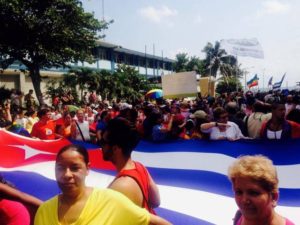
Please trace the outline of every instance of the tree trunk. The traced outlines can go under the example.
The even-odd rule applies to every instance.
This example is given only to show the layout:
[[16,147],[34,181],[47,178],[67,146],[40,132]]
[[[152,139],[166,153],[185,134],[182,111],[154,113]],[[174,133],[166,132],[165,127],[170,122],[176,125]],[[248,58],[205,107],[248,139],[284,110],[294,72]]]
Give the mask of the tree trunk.
[[44,105],[44,101],[42,92],[41,91],[41,82],[40,69],[38,65],[34,66],[31,67],[29,71],[30,71],[30,75],[35,92],[40,106]]

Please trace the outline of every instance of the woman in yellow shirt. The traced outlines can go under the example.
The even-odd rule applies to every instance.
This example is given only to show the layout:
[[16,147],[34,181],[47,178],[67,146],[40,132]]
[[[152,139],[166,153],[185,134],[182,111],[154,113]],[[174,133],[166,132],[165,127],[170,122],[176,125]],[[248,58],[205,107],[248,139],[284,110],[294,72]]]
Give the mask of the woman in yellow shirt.
[[64,147],[58,152],[56,160],[55,171],[56,179],[59,187],[62,193],[45,202],[38,210],[35,219],[35,225],[121,225],[169,225],[170,223],[159,217],[151,214],[144,209],[137,206],[126,197],[120,193],[106,189],[99,189],[85,186],[85,179],[89,172],[90,165],[87,151],[84,147],[76,145],[69,145]]

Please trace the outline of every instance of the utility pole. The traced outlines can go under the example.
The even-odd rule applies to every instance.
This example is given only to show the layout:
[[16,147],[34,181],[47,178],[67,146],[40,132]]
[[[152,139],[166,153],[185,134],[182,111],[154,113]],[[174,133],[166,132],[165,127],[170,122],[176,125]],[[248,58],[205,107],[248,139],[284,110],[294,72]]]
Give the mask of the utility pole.
[[148,74],[147,73],[147,45],[145,45],[145,70],[146,78]]
[[[105,17],[104,10],[105,12],[104,7],[104,0],[102,0],[102,20],[103,24],[105,21]],[[103,41],[105,38],[105,31],[104,33],[105,29],[102,30],[103,34]]]
[[265,68],[263,68],[263,91],[265,91],[265,84],[264,80]]

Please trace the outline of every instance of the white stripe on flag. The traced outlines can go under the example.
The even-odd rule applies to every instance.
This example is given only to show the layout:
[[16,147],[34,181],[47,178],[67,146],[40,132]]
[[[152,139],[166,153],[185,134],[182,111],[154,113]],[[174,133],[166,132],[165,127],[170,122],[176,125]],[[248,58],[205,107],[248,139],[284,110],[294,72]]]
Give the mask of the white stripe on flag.
[[[160,207],[170,210],[188,215],[218,225],[232,225],[232,219],[237,209],[237,207],[233,198],[220,195],[208,192],[186,188],[163,185],[158,185],[161,197],[161,203]],[[34,164],[13,168],[0,168],[1,171],[21,171],[34,172],[55,181],[54,166],[54,161],[48,162]],[[86,182],[88,186],[104,188],[113,180],[114,176],[99,173],[99,172],[90,171],[89,175]],[[275,210],[293,221],[297,224],[300,222],[299,217],[299,207],[293,207],[277,206]],[[40,168],[37,171],[36,168]]]

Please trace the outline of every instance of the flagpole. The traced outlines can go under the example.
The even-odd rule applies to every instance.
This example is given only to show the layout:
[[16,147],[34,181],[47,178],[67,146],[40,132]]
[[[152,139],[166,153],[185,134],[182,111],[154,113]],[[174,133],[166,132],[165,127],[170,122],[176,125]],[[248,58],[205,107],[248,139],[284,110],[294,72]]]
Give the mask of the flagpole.
[[245,73],[245,83],[244,88],[246,92],[247,82],[247,70]]
[[236,53],[236,92],[238,92],[238,81],[237,83],[238,79],[238,58]]
[[265,84],[264,80],[265,68],[263,68],[263,91],[265,91]]

